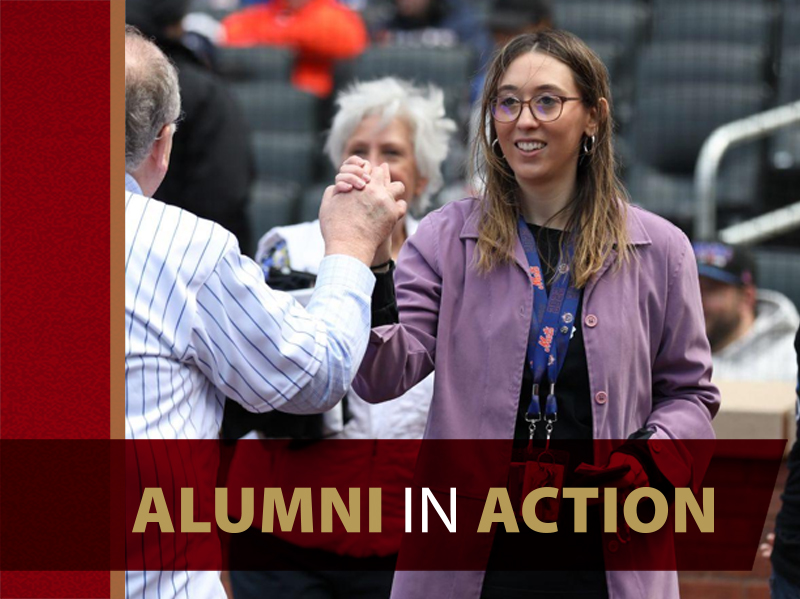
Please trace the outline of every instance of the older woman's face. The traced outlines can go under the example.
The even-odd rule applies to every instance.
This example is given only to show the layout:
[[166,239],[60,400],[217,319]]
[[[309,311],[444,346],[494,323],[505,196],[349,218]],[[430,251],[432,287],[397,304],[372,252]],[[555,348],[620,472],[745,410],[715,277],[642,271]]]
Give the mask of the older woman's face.
[[384,126],[380,115],[372,115],[364,118],[346,144],[344,150],[343,156],[356,155],[367,160],[374,166],[384,163],[388,164],[392,180],[402,182],[405,187],[405,200],[411,205],[424,190],[428,181],[420,176],[417,168],[414,151],[412,131],[406,121],[401,118],[395,118]]

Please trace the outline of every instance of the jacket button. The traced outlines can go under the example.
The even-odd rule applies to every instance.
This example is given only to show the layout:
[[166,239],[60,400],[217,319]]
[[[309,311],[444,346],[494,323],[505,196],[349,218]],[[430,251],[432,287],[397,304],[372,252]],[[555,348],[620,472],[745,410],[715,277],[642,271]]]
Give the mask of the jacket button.
[[598,324],[598,319],[596,315],[592,314],[588,314],[585,318],[584,322],[588,327],[593,328]]
[[595,402],[601,405],[606,403],[608,399],[608,396],[606,392],[602,391],[599,391],[595,396]]
[[608,544],[608,548],[610,552],[614,553],[618,551],[619,547],[619,543],[615,540],[611,540]]
[[652,440],[654,441],[650,441],[650,446],[653,451],[657,453],[661,452],[661,445],[659,441],[657,440]]

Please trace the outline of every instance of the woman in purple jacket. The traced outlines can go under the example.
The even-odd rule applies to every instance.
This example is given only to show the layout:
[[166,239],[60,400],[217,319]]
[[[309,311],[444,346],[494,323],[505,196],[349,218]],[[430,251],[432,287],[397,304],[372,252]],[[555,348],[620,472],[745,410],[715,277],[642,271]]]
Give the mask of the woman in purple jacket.
[[[516,37],[492,60],[482,98],[483,129],[476,144],[485,187],[482,197],[453,202],[426,217],[400,252],[393,287],[387,247],[375,259],[378,281],[373,299],[373,329],[367,353],[354,386],[362,398],[377,402],[397,397],[435,369],[436,380],[426,439],[514,440],[521,445],[585,439],[588,451],[575,450],[569,459],[572,468],[581,461],[628,470],[610,484],[627,489],[650,484],[667,492],[674,487],[699,487],[710,455],[689,451],[680,439],[713,439],[711,421],[719,405],[719,391],[710,383],[711,359],[704,328],[696,266],[686,235],[664,220],[631,205],[615,174],[608,76],[604,65],[582,41],[567,32],[549,31]],[[412,544],[402,546],[392,596],[399,598],[558,597],[677,598],[677,573],[635,562],[639,554],[663,548],[652,534],[629,544],[602,535],[599,518],[589,512],[589,533],[575,538],[574,549],[589,548],[599,559],[591,565],[566,563],[553,570],[504,572],[503,550],[509,536],[493,530],[471,545],[465,553],[486,563],[486,571],[404,571],[404,553],[412,556]],[[474,445],[449,444],[423,447],[417,466],[417,479],[445,493],[458,483],[460,527],[463,513],[479,513],[488,487],[510,487],[511,457]],[[528,547],[543,559],[549,554],[547,535],[528,536]],[[351,162],[337,178],[341,186],[357,180],[361,168]],[[621,446],[601,440],[627,440]]]

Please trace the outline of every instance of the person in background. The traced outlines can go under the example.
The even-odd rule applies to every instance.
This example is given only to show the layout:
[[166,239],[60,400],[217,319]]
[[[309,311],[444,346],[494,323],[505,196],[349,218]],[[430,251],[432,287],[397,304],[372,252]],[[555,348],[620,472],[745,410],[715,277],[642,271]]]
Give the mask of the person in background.
[[247,215],[247,206],[254,173],[247,129],[236,101],[227,90],[224,83],[186,43],[181,23],[190,0],[127,0],[126,5],[126,20],[156,42],[159,47],[176,65],[183,98],[180,125],[174,135],[170,168],[159,189],[159,199],[218,223],[235,235],[243,251],[250,252],[252,241]]
[[488,19],[488,25],[497,48],[501,48],[515,37],[522,34],[533,33],[546,29],[552,29],[554,26],[552,4],[551,0],[493,0]]
[[[404,183],[409,209],[417,213],[424,212],[430,198],[442,185],[441,166],[447,154],[449,138],[456,125],[446,117],[442,91],[433,87],[422,89],[393,77],[353,84],[337,97],[337,110],[325,148],[333,165],[340,165],[347,156],[356,156],[375,164],[388,163],[392,180]],[[230,571],[235,599],[253,599],[266,596],[304,597],[314,588],[318,597],[388,597],[400,538],[389,534],[354,536],[342,532],[316,536],[281,531],[266,540],[272,550],[294,561],[290,571]],[[374,451],[365,452],[362,445],[330,444],[288,446],[278,452],[274,445],[259,459],[255,458],[261,446],[252,445],[234,455],[228,479],[229,486],[243,469],[260,473],[266,487],[292,488],[290,477],[299,469],[312,467],[322,485],[334,487],[345,481],[357,480],[360,472],[372,473],[358,487],[377,487],[387,483],[382,500],[385,521],[394,518],[402,528],[403,502],[402,489],[410,485],[417,454],[416,444],[380,445],[376,441]],[[291,430],[307,439],[311,430],[329,439],[422,439],[433,392],[433,374],[418,383],[395,402],[379,405],[366,403],[351,390],[344,402],[325,414],[321,423],[313,425],[313,417],[297,417],[281,414],[251,415],[231,401],[227,403],[222,435],[238,437],[252,426],[271,437],[292,436]],[[325,251],[319,220],[270,230],[260,241],[256,259],[262,266],[267,282],[274,286],[288,277],[301,281],[300,273],[316,276]],[[332,555],[325,563],[339,563],[344,555],[350,572],[301,571],[307,553],[323,550]],[[418,221],[408,214],[396,226],[392,237],[393,257],[416,230]],[[262,540],[270,535],[256,533]]]
[[793,348],[794,334],[800,324],[800,316],[790,299],[777,292],[758,288],[755,262],[750,251],[743,247],[736,247],[717,242],[698,242],[693,245],[698,265],[706,329],[712,351],[715,380],[770,380],[793,381],[798,377]]
[[[796,437],[787,462],[788,475],[782,496],[782,506],[777,516],[775,534],[771,535],[767,547],[762,547],[762,551],[766,550],[767,557],[770,553],[773,570],[770,585],[772,599],[800,599],[800,378],[799,376],[797,391],[796,423],[797,427]],[[794,343],[798,369],[800,369],[800,329]]]
[[[477,63],[477,71],[482,71],[490,59],[493,49],[493,44],[486,28],[476,16],[470,3],[453,0],[393,0],[393,11],[385,21],[377,25],[372,39],[377,43],[412,46],[441,47],[452,47],[458,45],[464,45],[473,49]],[[471,101],[478,97],[480,91],[477,78],[471,82]]]
[[298,54],[291,80],[296,87],[322,97],[328,97],[333,89],[333,66],[335,61],[353,58],[363,52],[368,44],[368,35],[364,24],[359,14],[334,0],[272,0],[268,3],[251,6],[227,16],[222,22],[223,28],[221,44],[231,46],[248,46],[271,45],[290,47]]

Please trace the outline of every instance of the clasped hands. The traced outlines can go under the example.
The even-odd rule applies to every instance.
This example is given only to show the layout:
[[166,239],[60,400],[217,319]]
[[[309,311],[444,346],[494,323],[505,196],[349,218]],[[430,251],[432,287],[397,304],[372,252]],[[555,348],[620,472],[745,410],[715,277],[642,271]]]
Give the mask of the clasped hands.
[[383,263],[391,259],[391,243],[392,231],[399,220],[405,216],[407,205],[401,198],[406,191],[402,182],[392,181],[387,163],[374,167],[368,161],[353,155],[345,161],[335,179],[335,184],[328,187],[323,196],[319,217],[327,255],[342,254],[353,256],[369,266]]

